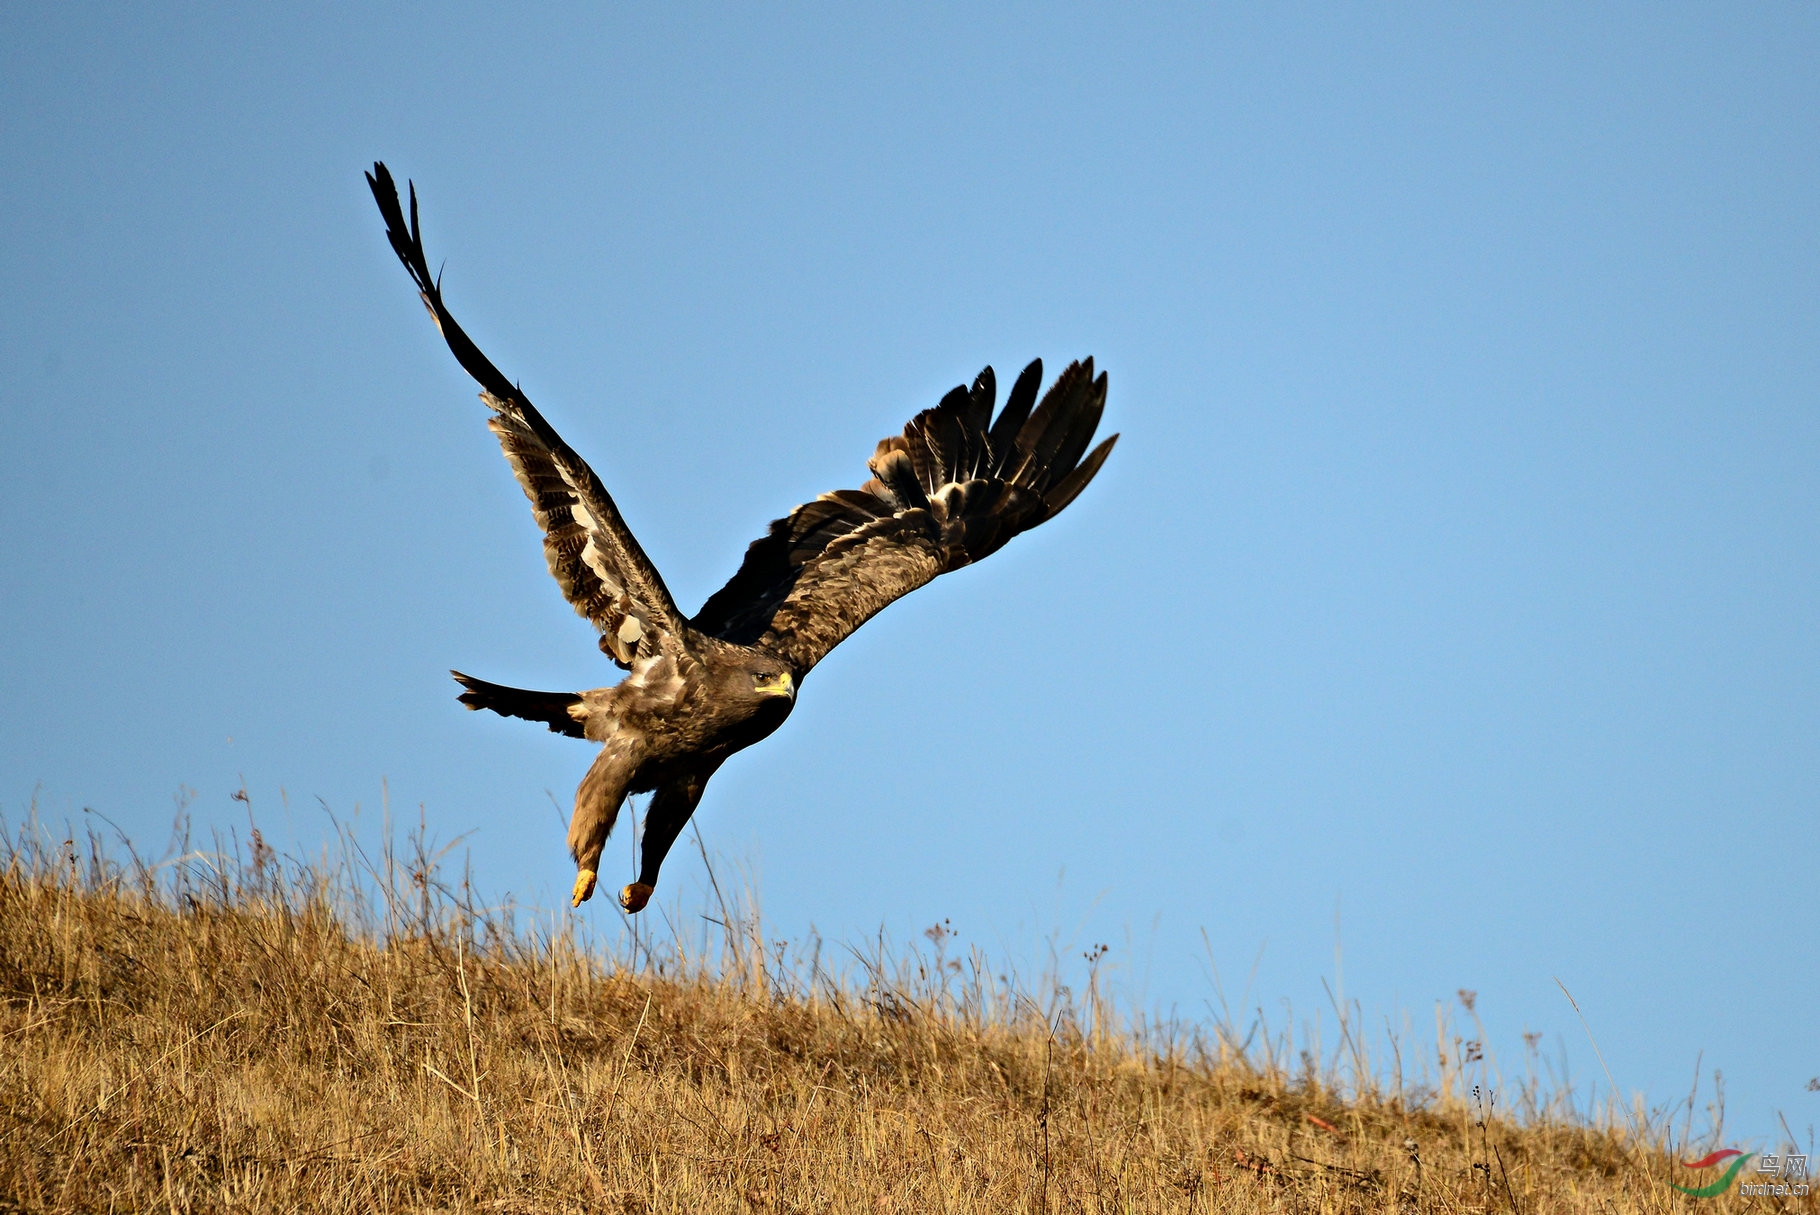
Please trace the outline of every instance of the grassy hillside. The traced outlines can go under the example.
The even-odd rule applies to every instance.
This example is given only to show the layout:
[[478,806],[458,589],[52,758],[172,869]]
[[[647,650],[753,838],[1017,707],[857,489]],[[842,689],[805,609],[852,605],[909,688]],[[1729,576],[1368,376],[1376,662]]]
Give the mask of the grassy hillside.
[[1661,1140],[1595,1128],[1518,1093],[1519,1119],[1496,1116],[1457,1066],[1430,1089],[1348,1083],[1310,1056],[1292,1073],[1274,1047],[1238,1050],[1228,1030],[1121,1030],[1091,989],[1077,1002],[1004,990],[984,969],[948,960],[938,931],[931,948],[868,961],[843,980],[790,968],[734,915],[710,958],[634,940],[616,957],[575,940],[568,915],[541,914],[532,928],[475,907],[421,856],[342,860],[328,870],[281,864],[257,837],[240,858],[191,852],[164,867],[108,863],[92,841],[65,841],[27,826],[0,858],[0,1211],[1030,1212],[1045,1211],[1658,1211],[1741,1206],[1735,1197],[1701,1202],[1675,1194]]

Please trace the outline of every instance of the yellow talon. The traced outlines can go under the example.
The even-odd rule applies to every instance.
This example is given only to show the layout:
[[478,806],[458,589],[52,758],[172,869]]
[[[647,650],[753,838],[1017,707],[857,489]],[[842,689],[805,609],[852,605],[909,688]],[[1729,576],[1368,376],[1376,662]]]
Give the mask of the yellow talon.
[[590,898],[595,888],[597,877],[596,870],[583,868],[579,871],[574,885],[572,897],[572,907],[579,907],[581,903]]
[[636,882],[623,888],[620,898],[621,905],[629,913],[636,913],[645,907],[654,891],[654,885]]

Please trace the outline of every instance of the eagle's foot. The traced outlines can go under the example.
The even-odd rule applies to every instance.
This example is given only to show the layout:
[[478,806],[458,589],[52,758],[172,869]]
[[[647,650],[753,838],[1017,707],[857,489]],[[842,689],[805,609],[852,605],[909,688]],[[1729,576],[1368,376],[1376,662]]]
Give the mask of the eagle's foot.
[[621,906],[629,913],[636,913],[645,907],[654,891],[654,885],[641,882],[635,882],[624,887],[620,896]]
[[590,898],[595,889],[597,878],[596,870],[584,868],[578,872],[572,895],[572,907],[579,907],[581,903]]

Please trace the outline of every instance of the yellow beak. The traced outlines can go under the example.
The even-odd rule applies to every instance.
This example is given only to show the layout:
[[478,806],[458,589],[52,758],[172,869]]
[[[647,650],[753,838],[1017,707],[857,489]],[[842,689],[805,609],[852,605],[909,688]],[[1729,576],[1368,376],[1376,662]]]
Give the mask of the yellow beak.
[[756,691],[763,695],[793,697],[795,690],[792,675],[786,671],[781,673],[772,680],[759,682],[754,685]]

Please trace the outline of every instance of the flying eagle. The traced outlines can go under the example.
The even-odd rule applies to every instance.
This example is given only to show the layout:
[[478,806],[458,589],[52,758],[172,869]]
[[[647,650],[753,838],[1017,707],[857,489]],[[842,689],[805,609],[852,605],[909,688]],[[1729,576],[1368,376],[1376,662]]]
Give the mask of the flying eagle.
[[749,546],[738,572],[691,618],[682,613],[597,476],[467,336],[447,310],[421,244],[413,183],[408,227],[393,179],[382,162],[367,177],[391,241],[458,363],[480,384],[489,422],[543,530],[546,561],[569,602],[600,631],[599,649],[629,675],[613,686],[578,692],[542,692],[503,687],[454,671],[464,705],[545,724],[554,732],[602,744],[577,791],[567,843],[579,869],[572,895],[575,907],[593,894],[604,843],[628,794],[654,791],[645,822],[639,877],[619,897],[626,912],[642,910],[653,893],[660,865],[718,767],[732,754],[770,735],[789,715],[802,680],[833,648],[888,604],[942,574],[981,559],[1064,509],[1096,475],[1118,436],[1087,451],[1104,409],[1108,378],[1094,375],[1092,359],[1070,364],[1037,404],[1042,362],[1034,361],[1020,374],[995,419],[995,376],[990,366],[878,445],[868,465],[872,475],[858,490],[836,490],[797,507]]

